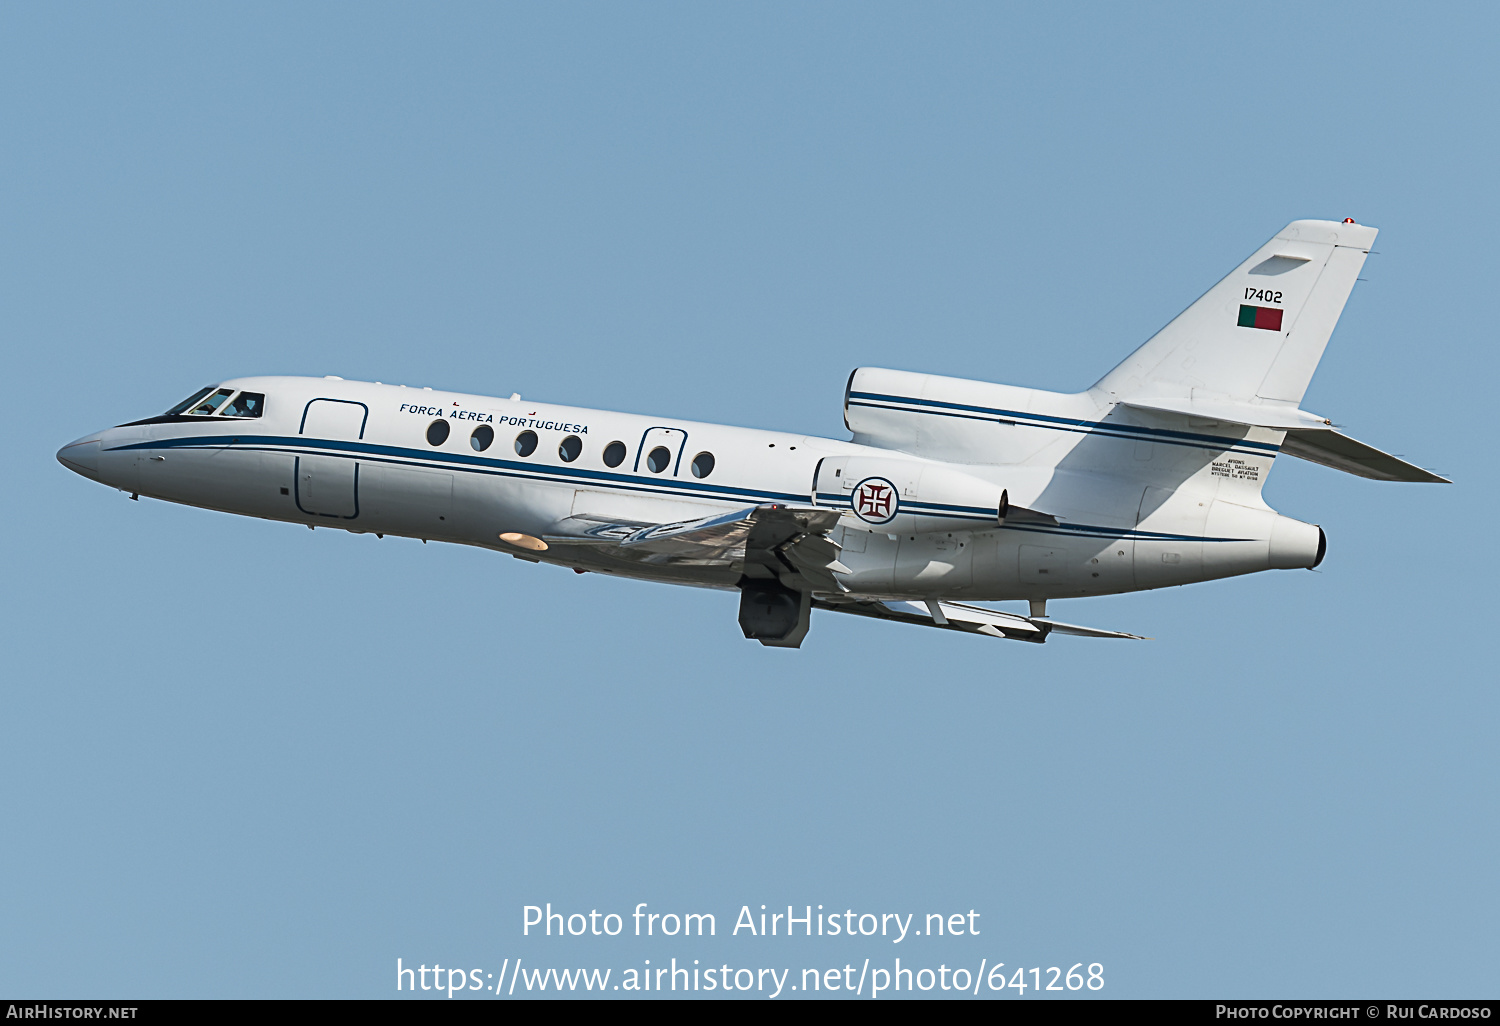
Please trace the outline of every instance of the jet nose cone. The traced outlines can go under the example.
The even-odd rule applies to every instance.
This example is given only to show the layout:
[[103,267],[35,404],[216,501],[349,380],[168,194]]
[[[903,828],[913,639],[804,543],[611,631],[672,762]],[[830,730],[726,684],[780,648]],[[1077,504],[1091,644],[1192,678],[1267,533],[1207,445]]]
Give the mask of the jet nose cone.
[[100,435],[97,433],[68,444],[59,450],[56,455],[59,462],[69,469],[92,479],[97,479],[99,468],[99,461],[102,444]]

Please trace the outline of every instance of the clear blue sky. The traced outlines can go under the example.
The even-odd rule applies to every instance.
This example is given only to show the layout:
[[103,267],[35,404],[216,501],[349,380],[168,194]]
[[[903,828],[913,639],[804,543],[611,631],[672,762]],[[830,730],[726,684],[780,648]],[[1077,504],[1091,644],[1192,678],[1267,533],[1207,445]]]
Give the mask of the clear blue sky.
[[[0,602],[0,993],[15,996],[387,996],[396,962],[498,970],[501,961],[624,968],[673,958],[739,966],[937,965],[1105,965],[1108,996],[1495,996],[1500,986],[1495,556],[1486,526],[1499,500],[1486,428],[1495,372],[1497,16],[1489,5],[530,4],[9,4],[0,9],[0,311],[6,480]],[[1137,645],[1064,638],[1036,647],[821,615],[801,652],[769,651],[739,637],[734,596],[606,580],[472,550],[303,529],[125,497],[68,473],[52,453],[84,432],[157,412],[206,382],[248,373],[330,374],[842,436],[840,393],[853,366],[890,366],[1063,390],[1084,388],[1292,218],[1351,216],[1383,231],[1306,401],[1359,437],[1455,477],[1452,487],[1384,485],[1279,460],[1265,494],[1281,512],[1325,526],[1331,549],[1321,568],[1059,606],[1053,614],[1157,638]],[[978,910],[982,936],[890,943],[724,937],[741,904],[907,913]],[[548,902],[570,911],[713,911],[721,936],[701,942],[522,938],[521,906]]]

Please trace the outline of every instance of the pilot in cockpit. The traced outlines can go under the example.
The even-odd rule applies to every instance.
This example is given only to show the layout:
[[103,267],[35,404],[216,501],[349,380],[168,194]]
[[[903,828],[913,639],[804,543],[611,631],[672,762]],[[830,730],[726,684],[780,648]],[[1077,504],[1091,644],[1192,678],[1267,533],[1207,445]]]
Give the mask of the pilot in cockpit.
[[213,416],[243,418],[258,418],[262,416],[265,396],[261,393],[241,392],[225,405],[225,400],[235,394],[233,389],[209,386],[168,410],[164,417],[192,416],[203,417]]

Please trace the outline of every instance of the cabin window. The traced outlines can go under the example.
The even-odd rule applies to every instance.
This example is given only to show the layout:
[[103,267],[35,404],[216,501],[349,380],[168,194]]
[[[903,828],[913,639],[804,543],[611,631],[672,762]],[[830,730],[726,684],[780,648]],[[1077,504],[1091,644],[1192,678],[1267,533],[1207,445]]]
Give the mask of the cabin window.
[[580,437],[575,435],[568,435],[559,446],[559,455],[564,462],[574,462],[582,452],[582,442]]
[[223,402],[233,394],[233,389],[220,389],[211,396],[190,411],[190,415],[199,416],[208,416],[213,414]]
[[431,422],[426,432],[426,439],[431,446],[440,446],[446,441],[450,433],[450,425],[446,419],[438,419]]
[[692,474],[697,478],[706,478],[714,471],[716,461],[712,453],[705,451],[696,455],[691,464]]
[[537,449],[538,437],[532,430],[526,430],[519,434],[515,440],[514,447],[517,454],[523,457],[528,457]]
[[221,410],[219,415],[225,417],[258,418],[262,416],[264,405],[264,394],[246,392],[241,393]]
[[476,428],[471,435],[470,443],[473,450],[481,452],[487,450],[494,441],[495,433],[492,427],[486,424]]
[[196,404],[206,396],[214,391],[214,386],[209,386],[199,390],[185,400],[174,406],[166,412],[165,416],[174,416],[182,414],[188,409]]
[[603,450],[603,462],[610,468],[618,467],[624,460],[627,454],[627,449],[623,442],[617,440],[612,442]]
[[670,465],[671,457],[669,450],[664,447],[658,446],[648,454],[647,463],[652,473],[661,473]]

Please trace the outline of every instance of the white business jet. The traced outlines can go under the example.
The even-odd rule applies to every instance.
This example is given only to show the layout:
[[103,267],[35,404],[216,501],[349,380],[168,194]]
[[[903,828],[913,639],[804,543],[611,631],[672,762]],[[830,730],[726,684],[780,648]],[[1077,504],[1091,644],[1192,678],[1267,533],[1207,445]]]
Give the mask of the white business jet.
[[[1055,633],[1120,639],[1136,636],[1057,622],[1046,615],[1047,600],[1160,588],[1267,570],[1317,567],[1327,545],[1321,528],[1279,515],[1260,496],[1275,457],[1284,453],[1378,481],[1442,482],[1446,479],[1350,438],[1299,405],[1377,233],[1353,222],[1294,221],[1089,390],[1067,394],[901,371],[863,368],[850,375],[843,400],[847,441],[409,387],[305,377],[244,377],[203,388],[165,413],[86,436],[57,453],[67,468],[127,493],[308,526],[467,544],[590,572],[740,591],[739,623],[746,637],[780,648],[801,645],[813,608],[1038,643]],[[1026,600],[1026,616],[971,603]]]

